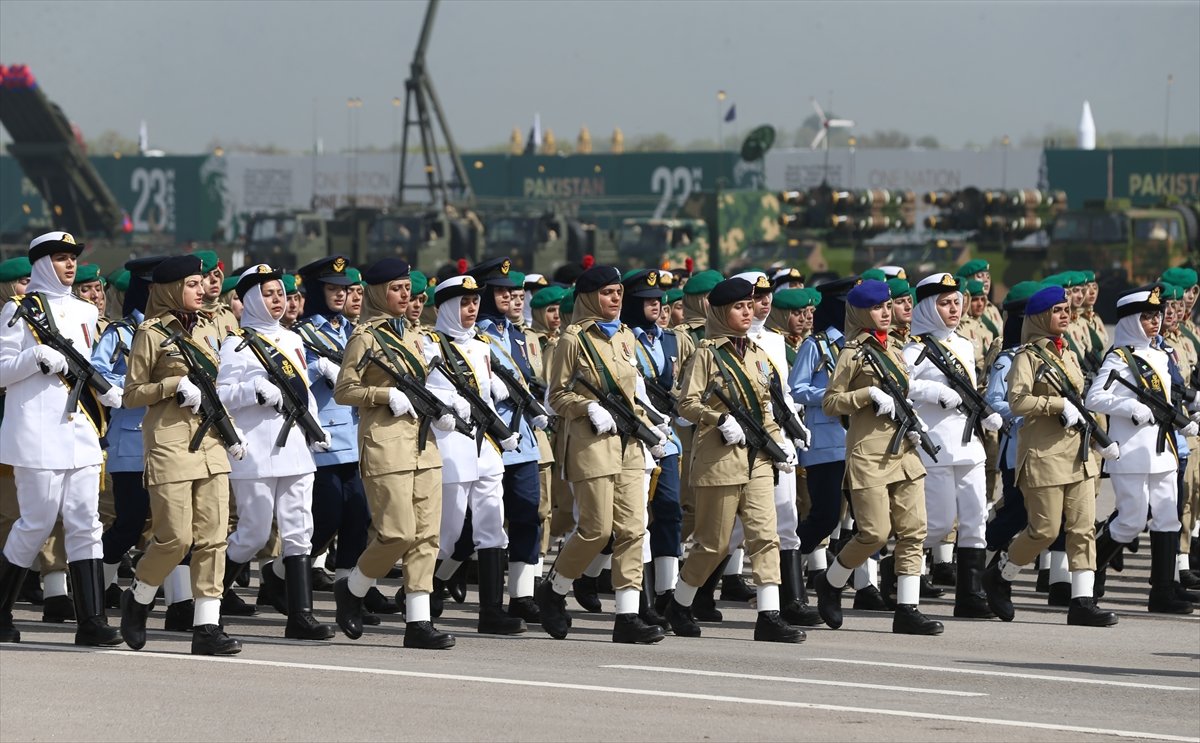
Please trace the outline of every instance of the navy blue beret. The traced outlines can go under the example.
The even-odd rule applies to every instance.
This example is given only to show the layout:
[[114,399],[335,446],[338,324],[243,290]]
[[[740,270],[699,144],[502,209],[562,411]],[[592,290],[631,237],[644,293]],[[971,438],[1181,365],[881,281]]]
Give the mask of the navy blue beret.
[[608,285],[621,285],[622,279],[620,271],[615,266],[603,266],[597,265],[584,271],[576,280],[575,285],[576,295],[581,294],[595,292]]
[[1050,286],[1036,292],[1028,299],[1024,313],[1026,317],[1043,313],[1049,310],[1054,306],[1067,301],[1065,288],[1058,286]]
[[391,281],[408,277],[410,273],[410,265],[400,258],[390,257],[378,261],[362,271],[362,279],[369,285],[385,284]]
[[738,301],[751,298],[755,289],[755,284],[743,278],[734,277],[718,282],[708,295],[709,306],[719,307],[730,305]]
[[891,299],[891,293],[886,282],[875,280],[866,280],[853,287],[847,295],[846,300],[852,306],[860,308],[868,308],[885,303]]

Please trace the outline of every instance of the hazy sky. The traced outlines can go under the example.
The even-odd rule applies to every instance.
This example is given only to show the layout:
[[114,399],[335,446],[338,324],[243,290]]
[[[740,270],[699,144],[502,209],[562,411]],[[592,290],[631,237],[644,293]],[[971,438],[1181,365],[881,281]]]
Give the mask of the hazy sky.
[[[724,89],[737,107],[737,129],[742,133],[763,122],[791,131],[813,111],[808,98],[833,99],[838,114],[855,119],[860,132],[888,129],[936,136],[946,147],[1044,132],[1047,126],[1077,127],[1083,99],[1090,99],[1099,131],[1163,132],[1168,72],[1174,74],[1168,127],[1172,136],[1200,131],[1200,2],[909,2],[557,1],[445,1],[439,8],[427,64],[459,145],[467,150],[506,141],[514,125],[527,132],[535,111],[559,139],[573,140],[584,123],[599,143],[618,125],[629,138],[662,130],[680,142],[717,137],[717,90]],[[425,11],[425,2],[183,2],[72,2],[0,0],[0,63],[28,63],[46,92],[90,138],[110,128],[134,139],[140,119],[148,120],[152,146],[176,153],[199,153],[212,141],[272,144],[301,151],[313,144],[314,115],[327,152],[345,148],[349,134],[347,97],[360,97],[358,141],[384,147],[394,141],[396,110]]]

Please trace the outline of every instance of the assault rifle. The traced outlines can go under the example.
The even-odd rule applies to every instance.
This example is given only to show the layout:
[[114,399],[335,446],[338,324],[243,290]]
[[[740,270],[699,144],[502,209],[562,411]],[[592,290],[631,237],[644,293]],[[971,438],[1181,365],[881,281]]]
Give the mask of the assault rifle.
[[1036,371],[1034,378],[1035,383],[1044,379],[1054,389],[1056,393],[1075,406],[1082,418],[1079,425],[1082,436],[1080,454],[1080,460],[1086,462],[1089,456],[1089,449],[1093,439],[1099,448],[1105,448],[1114,442],[1111,439],[1088,410],[1084,403],[1072,386],[1064,382],[1060,375],[1052,370],[1047,364],[1043,363]]
[[355,368],[360,372],[369,364],[374,364],[383,371],[392,381],[395,387],[405,394],[410,401],[419,420],[418,436],[420,450],[424,451],[431,422],[448,414],[453,415],[455,422],[455,430],[467,436],[473,435],[471,425],[457,416],[451,408],[411,374],[401,371],[401,367],[385,346],[384,351],[391,363],[385,362],[368,347]]
[[571,392],[577,383],[582,384],[596,399],[597,403],[609,413],[614,421],[623,447],[631,436],[652,448],[660,443],[660,435],[644,423],[619,395],[610,391],[603,392],[589,381],[581,371],[577,371],[571,378],[565,388]]
[[724,392],[719,381],[714,379],[701,396],[701,402],[705,403],[715,395],[743,430],[745,437],[748,456],[748,468],[752,471],[756,456],[760,451],[767,455],[774,463],[785,464],[788,460],[787,454],[765,429],[763,425],[742,405]]
[[[964,430],[961,442],[964,446],[969,443],[973,431],[978,431],[982,439],[981,420],[997,412],[986,401],[969,379],[957,373],[935,340],[923,337],[922,342],[923,348],[916,360],[917,366],[926,358],[946,377],[948,384],[962,399],[959,409],[967,416],[967,423]],[[1000,430],[1001,434],[1008,435],[1011,428],[1011,421],[1004,421]]]
[[[84,388],[90,386],[98,396],[108,392],[112,386],[91,364],[89,359],[82,355],[70,340],[62,336],[54,325],[52,317],[46,312],[34,312],[23,302],[15,302],[16,309],[13,318],[7,323],[10,328],[20,319],[24,319],[35,333],[40,344],[45,345],[57,351],[65,357],[67,369],[64,375],[70,389],[65,410],[67,414],[75,413]],[[44,365],[38,364],[44,374],[50,370]]]
[[895,409],[894,413],[897,429],[889,445],[888,452],[894,456],[899,453],[902,440],[911,432],[918,434],[920,447],[936,462],[940,447],[934,444],[905,394],[900,388],[895,379],[886,371],[877,351],[864,344],[859,346],[856,356],[865,359],[878,378],[881,389],[893,399]]
[[428,362],[430,369],[439,369],[455,389],[457,393],[467,401],[471,410],[471,422],[475,427],[475,437],[477,448],[481,448],[485,436],[490,435],[497,443],[512,436],[513,432],[498,414],[465,379],[462,379],[456,370],[449,368],[441,357],[435,357]]
[[[276,447],[281,448],[285,446],[292,426],[298,424],[305,435],[306,441],[310,444],[323,441],[326,434],[308,408],[307,386],[299,376],[295,377],[306,391],[304,397],[299,394],[279,364],[272,358],[266,343],[254,329],[244,328],[242,342],[234,349],[239,351],[248,346],[266,371],[269,379],[280,391],[282,399],[282,413],[286,416],[275,443]],[[294,370],[296,376],[302,372]],[[263,402],[260,396],[259,403]]]
[[538,399],[525,386],[521,384],[512,372],[494,359],[491,369],[493,373],[506,387],[515,409],[510,428],[518,430],[519,420],[522,415],[528,413],[531,419],[540,416],[549,417],[548,412]]
[[806,447],[810,444],[810,433],[803,426],[798,413],[792,411],[787,398],[783,392],[782,383],[777,373],[772,372],[769,385],[774,419],[784,433],[790,438],[800,442]]
[[[219,399],[213,380],[198,362],[190,345],[179,332],[175,331],[160,344],[160,348],[176,347],[188,370],[187,377],[200,391],[200,424],[189,444],[189,451],[194,452],[198,450],[205,435],[210,428],[214,429],[227,450],[242,442],[224,406]],[[176,397],[178,403],[182,404],[184,394],[177,392]]]
[[1165,399],[1152,394],[1135,384],[1131,383],[1122,377],[1117,370],[1112,370],[1103,387],[1107,391],[1114,382],[1120,383],[1133,392],[1139,401],[1149,407],[1159,430],[1157,445],[1157,452],[1161,453],[1165,450],[1167,433],[1168,429],[1181,430],[1189,424],[1191,420]]

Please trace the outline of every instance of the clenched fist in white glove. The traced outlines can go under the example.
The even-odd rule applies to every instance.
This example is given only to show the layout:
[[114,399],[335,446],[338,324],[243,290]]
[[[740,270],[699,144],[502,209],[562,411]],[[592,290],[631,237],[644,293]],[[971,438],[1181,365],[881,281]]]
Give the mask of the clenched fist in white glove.
[[388,405],[394,417],[399,417],[406,414],[413,414],[413,408],[410,400],[404,393],[397,389],[389,389]]
[[451,413],[447,413],[444,415],[440,416],[431,423],[432,427],[443,432],[449,432],[455,430],[455,418]]
[[499,403],[499,402],[510,399],[510,394],[507,386],[501,381],[497,379],[491,386],[491,394],[493,401]]
[[326,379],[331,386],[336,384],[337,379],[340,373],[340,368],[336,363],[329,359],[322,357],[318,357],[316,361],[317,372]]
[[666,455],[665,446],[660,443],[650,448],[651,455],[657,460],[663,459]]
[[42,373],[48,375],[65,373],[68,369],[66,358],[62,353],[48,346],[42,345],[38,345],[33,348],[33,355]]
[[515,433],[500,441],[499,444],[504,452],[511,452],[517,449],[519,444],[519,434]]
[[261,376],[253,378],[253,385],[256,398],[259,404],[265,406],[269,406],[279,410],[282,405],[282,395],[278,387],[272,383],[266,378]]
[[778,443],[787,456],[786,462],[781,463],[775,462],[776,469],[787,474],[794,472],[798,462],[795,448],[786,437]]
[[1115,441],[1107,446],[1099,449],[1100,456],[1105,460],[1112,460],[1119,459],[1120,454],[1118,444]]
[[469,421],[471,416],[471,408],[469,402],[463,397],[457,393],[451,393],[451,397],[448,404],[453,408],[455,414],[464,421]]
[[1132,401],[1130,414],[1133,424],[1139,426],[1149,421],[1153,418],[1153,413],[1150,407],[1138,401]]
[[113,385],[107,392],[99,396],[99,401],[102,405],[111,409],[118,409],[122,406],[123,393],[123,389]]
[[745,443],[745,435],[744,431],[738,422],[730,414],[724,414],[719,421],[717,426],[726,444],[732,446],[737,446]]
[[531,421],[532,427],[537,430],[546,430],[549,426],[549,418],[544,415],[534,415]]
[[938,391],[938,404],[945,409],[951,409],[956,408],[962,403],[962,399],[958,392],[948,386],[942,385]]
[[805,435],[803,440],[797,439],[795,443],[796,448],[801,451],[807,451],[812,437],[811,431],[803,422],[798,420],[799,424]]
[[328,431],[322,430],[323,439],[312,442],[309,446],[311,452],[318,453],[328,451],[332,446],[332,439],[331,435]]
[[870,398],[876,407],[876,414],[881,417],[894,417],[895,411],[895,402],[891,396],[884,392],[881,388],[872,386],[868,389]]
[[1186,439],[1200,434],[1200,425],[1193,421],[1190,421],[1184,428],[1179,431]]
[[1003,417],[998,413],[993,412],[981,420],[981,426],[986,431],[992,432],[999,431],[1003,426]]
[[612,415],[597,402],[589,402],[587,408],[587,415],[594,429],[597,434],[615,434],[617,431],[616,425]]
[[193,413],[197,413],[201,405],[201,393],[198,387],[186,376],[180,378],[177,388],[176,398],[180,406],[186,408],[190,408]]
[[1083,414],[1073,403],[1068,400],[1064,400],[1064,408],[1062,416],[1064,428],[1070,428],[1079,424],[1083,421]]

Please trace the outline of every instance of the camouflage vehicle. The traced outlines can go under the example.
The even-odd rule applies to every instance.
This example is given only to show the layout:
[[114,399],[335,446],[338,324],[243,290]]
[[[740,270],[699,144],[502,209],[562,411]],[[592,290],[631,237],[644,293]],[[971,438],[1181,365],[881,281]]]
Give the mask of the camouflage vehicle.
[[617,261],[622,267],[634,269],[684,265],[687,259],[691,257],[698,271],[708,266],[710,247],[708,225],[701,219],[646,219],[628,218],[623,220],[617,242]]
[[1063,212],[1054,223],[1044,265],[1045,275],[1068,269],[1088,267],[1095,269],[1100,287],[1100,297],[1097,308],[1106,321],[1115,321],[1115,298],[1125,289],[1154,281],[1166,268],[1196,262],[1200,205],[1176,203],[1153,208],[1133,208],[1127,199],[1087,201],[1083,209]]
[[598,263],[611,263],[617,259],[610,240],[605,240],[595,225],[572,218],[556,210],[520,213],[502,212],[485,215],[484,220],[486,243],[479,261],[502,256],[511,257],[513,268],[527,273],[535,270],[547,274],[565,263],[582,263],[584,255],[592,255]]

